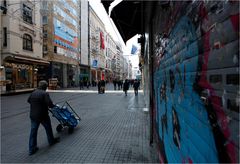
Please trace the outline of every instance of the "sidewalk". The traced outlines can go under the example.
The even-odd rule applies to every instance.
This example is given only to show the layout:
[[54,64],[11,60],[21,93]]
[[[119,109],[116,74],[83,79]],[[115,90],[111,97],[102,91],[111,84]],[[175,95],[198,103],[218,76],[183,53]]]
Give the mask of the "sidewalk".
[[[24,94],[15,96],[4,97],[2,100],[2,115],[6,117],[1,119],[1,162],[4,163],[76,163],[159,163],[155,146],[149,146],[149,113],[144,111],[146,107],[144,101],[143,94],[141,91],[138,96],[134,96],[132,91],[126,97],[122,91],[115,91],[111,90],[111,85],[107,86],[109,92],[104,94],[81,92],[71,92],[71,90],[79,90],[77,87],[70,90],[62,90],[62,92],[49,92],[54,102],[58,102],[67,100],[82,119],[73,134],[69,135],[67,129],[60,133],[57,133],[55,128],[59,123],[55,118],[50,115],[55,136],[60,136],[61,142],[51,147],[48,146],[45,130],[40,126],[38,134],[38,141],[39,151],[32,156],[28,156],[28,142],[30,126],[29,115],[29,106],[26,101],[28,94]],[[89,89],[97,91],[97,87]],[[8,111],[12,111],[11,115]],[[13,104],[18,104],[17,106]]]
[[0,95],[3,96],[17,95],[18,94],[31,92],[36,88],[30,88],[28,89],[24,89],[16,90],[1,92]]
[[[15,90],[2,92],[1,91],[0,95],[3,96],[18,95],[16,94],[27,93],[31,92],[36,88],[28,88],[26,89]],[[80,90],[80,88],[78,87],[69,87],[67,88],[61,88],[56,90]],[[97,91],[98,89],[97,85],[96,87],[89,86],[91,87],[87,88],[86,86],[81,90],[92,90]],[[106,86],[106,90],[113,90],[113,88],[112,84],[107,84]],[[48,90],[51,91],[57,91],[55,90]]]

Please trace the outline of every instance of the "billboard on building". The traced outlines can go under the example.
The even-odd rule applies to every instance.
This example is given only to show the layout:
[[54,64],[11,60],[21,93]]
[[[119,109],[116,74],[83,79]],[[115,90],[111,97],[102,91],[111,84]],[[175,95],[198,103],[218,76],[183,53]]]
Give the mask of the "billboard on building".
[[[56,17],[53,18],[54,34],[54,46],[58,47],[57,48],[57,54],[61,54],[68,57],[78,60],[80,60],[80,55],[78,46],[79,44],[79,38],[77,30],[78,25],[76,20],[74,19],[66,13],[65,13],[63,9],[62,9],[58,6],[54,5],[54,11],[64,19],[62,20],[61,20]],[[74,10],[76,9],[72,8],[70,9],[76,11]],[[70,7],[72,6],[67,6]]]

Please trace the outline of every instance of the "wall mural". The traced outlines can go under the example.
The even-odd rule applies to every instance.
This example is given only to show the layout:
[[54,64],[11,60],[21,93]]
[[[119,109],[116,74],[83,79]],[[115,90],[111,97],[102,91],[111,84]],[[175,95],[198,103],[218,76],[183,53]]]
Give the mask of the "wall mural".
[[[239,4],[217,2],[211,3],[197,2],[194,9],[188,2],[182,4],[178,3],[169,5],[168,7],[161,10],[167,14],[171,13],[168,20],[171,21],[161,22],[154,27],[165,27],[155,31],[154,83],[156,130],[161,148],[161,158],[162,162],[180,162],[184,163],[203,162],[237,162],[238,149],[239,145],[238,139],[239,135],[239,110],[235,110],[233,106],[227,106],[228,99],[224,98],[224,94],[231,95],[227,85],[214,84],[226,74],[218,72],[222,70],[231,74],[239,74],[238,71],[239,64],[238,60],[239,47],[238,49],[239,14],[236,8]],[[235,111],[238,116],[235,121],[231,121]],[[238,93],[230,91],[235,96],[234,100],[239,101],[236,97]],[[234,87],[238,92],[239,88],[239,81]],[[214,74],[220,75],[220,78]]]

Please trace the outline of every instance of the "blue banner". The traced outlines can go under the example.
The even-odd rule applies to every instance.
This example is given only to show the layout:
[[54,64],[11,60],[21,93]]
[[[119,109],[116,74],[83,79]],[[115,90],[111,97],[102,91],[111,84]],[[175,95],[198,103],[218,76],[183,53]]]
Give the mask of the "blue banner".
[[137,50],[137,47],[134,45],[132,45],[131,54],[135,54]]

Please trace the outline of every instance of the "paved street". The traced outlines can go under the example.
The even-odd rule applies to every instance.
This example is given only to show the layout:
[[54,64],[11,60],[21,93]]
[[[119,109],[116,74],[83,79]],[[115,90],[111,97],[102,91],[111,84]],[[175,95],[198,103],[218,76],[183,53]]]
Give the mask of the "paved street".
[[55,118],[51,117],[53,129],[55,136],[60,136],[61,142],[49,148],[44,127],[40,126],[38,134],[38,143],[39,151],[32,156],[28,156],[28,142],[30,130],[29,109],[29,105],[26,101],[29,93],[19,94],[21,95],[1,96],[1,162],[4,163],[10,162],[19,163],[97,163],[158,163],[157,156],[157,152],[155,146],[149,146],[149,113],[144,112],[145,105],[142,91],[135,97],[132,90],[126,97],[122,91],[113,91],[112,86],[108,86],[105,94],[97,94],[96,89],[82,90],[62,90],[50,91],[50,95],[55,103],[61,104],[67,100],[79,115],[82,119],[76,128],[73,134],[68,134],[67,128],[58,134],[55,129],[59,122]]

